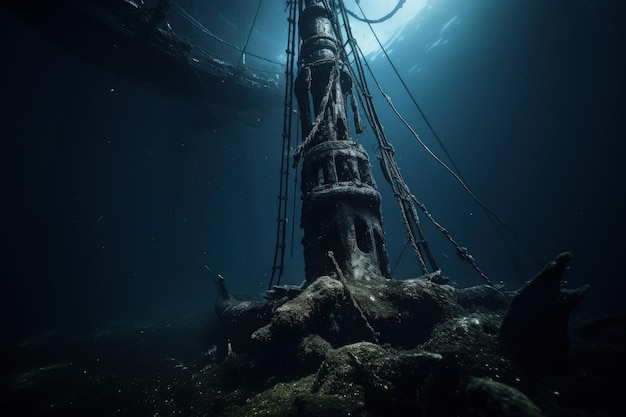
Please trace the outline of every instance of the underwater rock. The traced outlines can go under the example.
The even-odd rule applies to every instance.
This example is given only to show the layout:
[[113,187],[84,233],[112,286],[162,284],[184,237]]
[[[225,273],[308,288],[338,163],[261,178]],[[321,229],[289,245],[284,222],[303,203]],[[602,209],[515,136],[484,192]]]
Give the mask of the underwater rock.
[[437,325],[428,341],[419,347],[423,349],[437,352],[443,355],[443,362],[452,379],[459,379],[464,375],[486,376],[491,377],[502,376],[504,370],[509,368],[506,361],[502,358],[497,334],[501,319],[499,314],[473,313],[467,315],[450,319]]
[[489,417],[544,417],[543,413],[528,397],[518,390],[508,385],[486,378],[472,378],[466,387],[465,392],[468,409],[466,415],[472,416]]
[[336,304],[341,304],[345,298],[344,286],[339,281],[327,276],[319,278],[308,287],[298,296],[275,309],[271,318],[270,323],[258,329],[252,333],[252,339],[261,342],[267,342],[273,344],[279,344],[286,338],[297,336],[303,337],[307,334],[318,333],[318,329],[328,321],[328,315],[334,308]]
[[216,314],[221,323],[225,325],[247,323],[250,327],[257,326],[256,328],[268,322],[270,317],[271,312],[274,306],[270,303],[263,301],[241,299],[232,297],[226,300],[220,300],[216,305]]
[[245,300],[238,297],[227,296],[228,298],[218,298],[215,305],[215,309],[218,322],[217,335],[218,333],[217,348],[213,360],[218,360],[225,357],[229,349],[234,349],[238,352],[250,351],[252,347],[251,345],[250,334],[257,329],[270,321],[271,315],[274,308],[284,302],[283,300],[278,300],[270,302],[251,300]]
[[241,388],[253,383],[259,373],[255,363],[249,355],[245,354],[237,354],[231,351],[217,369],[216,373],[222,385],[229,388]]
[[457,409],[459,400],[457,396],[469,376],[482,377],[505,381],[514,380],[518,374],[517,370],[512,362],[504,356],[498,338],[498,332],[501,322],[501,314],[493,313],[473,313],[466,315],[452,318],[437,325],[428,341],[418,347],[421,349],[439,353],[442,357],[441,364],[434,369],[424,390],[424,404],[425,414],[435,416],[463,415],[462,410]]
[[298,293],[295,286],[283,287],[276,287],[267,301],[254,300],[232,295],[228,292],[224,277],[213,272],[207,265],[204,267],[210,272],[214,279],[217,287],[218,293],[214,308],[218,320],[221,339],[213,355],[213,360],[222,358],[233,348],[239,352],[251,350],[251,344],[250,335],[256,330],[269,323],[275,309],[287,302],[290,297]]
[[479,285],[471,287],[456,289],[456,295],[458,303],[462,306],[468,309],[473,309],[480,307],[492,310],[502,310],[507,308],[509,304],[509,301],[505,295],[497,289],[488,285]]
[[347,398],[343,396],[333,395],[306,394],[297,396],[294,402],[296,409],[295,417],[312,417],[353,416],[361,416],[366,417],[369,415],[365,409],[365,403],[359,398]]
[[520,289],[512,301],[500,328],[500,339],[502,343],[516,359],[521,367],[527,370],[549,367],[558,372],[563,372],[567,369],[568,331],[569,313],[576,307],[583,298],[588,285],[582,286],[574,290],[561,289],[561,280],[567,264],[572,257],[571,253],[565,252],[558,255],[554,260],[550,262],[530,281]]
[[252,337],[256,342],[278,345],[292,342],[309,334],[317,334],[336,347],[365,340],[411,348],[427,340],[435,325],[442,320],[462,313],[463,309],[457,302],[455,291],[451,286],[437,284],[429,280],[419,278],[407,280],[365,280],[344,284],[339,280],[326,275],[317,279],[298,296],[275,309],[270,322],[253,333]]
[[457,302],[454,288],[450,286],[437,284],[428,279],[420,277],[406,280],[388,280],[367,285],[351,287],[351,290],[373,327],[379,334],[378,338],[381,343],[389,343],[393,345],[410,349],[428,340],[436,324],[449,318],[462,314],[464,310]]
[[[245,397],[240,400],[230,404],[216,414],[206,413],[195,415],[218,415],[221,417],[233,417],[263,415],[267,416],[286,417],[299,416],[297,402],[300,397],[308,398],[313,380],[311,376],[294,381],[284,382],[277,382],[268,388],[248,397]],[[322,414],[311,414],[314,415],[324,415]]]
[[313,334],[304,337],[299,346],[299,356],[302,362],[302,368],[314,372],[325,357],[327,353],[333,349],[333,346],[319,335]]
[[381,412],[387,415],[418,415],[421,408],[421,397],[419,393],[433,366],[441,360],[441,355],[421,350],[401,350],[390,348],[367,342],[361,342],[342,347],[329,352],[318,371],[312,389],[314,393],[329,395],[338,395],[351,398],[363,398],[368,410]]

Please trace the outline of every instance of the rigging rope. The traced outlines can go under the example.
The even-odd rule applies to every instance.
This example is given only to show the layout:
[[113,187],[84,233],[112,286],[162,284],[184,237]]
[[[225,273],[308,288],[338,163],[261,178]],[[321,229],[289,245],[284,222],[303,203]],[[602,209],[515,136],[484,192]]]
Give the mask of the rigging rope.
[[285,90],[283,116],[282,146],[280,174],[280,184],[279,188],[276,239],[274,258],[272,268],[272,274],[269,282],[268,289],[272,288],[275,280],[277,285],[279,285],[284,271],[284,262],[286,242],[287,224],[288,219],[287,217],[289,182],[288,184],[293,112],[294,69],[296,38],[296,0],[290,2],[288,20],[287,58],[285,66]]
[[[311,129],[306,137],[294,152],[294,158],[293,167],[297,166],[300,160],[302,154],[308,147],[311,141],[319,129],[324,118],[331,93],[333,85],[339,76],[340,70],[340,62],[336,60],[329,77],[329,81],[327,85],[325,93],[319,105],[319,111],[313,124]],[[309,67],[305,67],[301,70],[310,71],[310,66]]]
[[[384,92],[352,34],[348,19],[348,11],[345,7],[343,0],[335,0],[342,18],[347,41],[344,45],[337,14],[331,14],[331,20],[338,38],[344,48],[340,48],[341,58],[336,61],[331,72],[327,89],[320,103],[318,115],[310,126],[306,136],[294,152],[294,160],[293,167],[297,166],[303,152],[319,129],[320,123],[326,112],[326,107],[331,87],[338,76],[344,61],[348,62],[348,54],[345,47],[349,45],[354,56],[354,67],[347,67],[357,84],[357,94],[369,122],[377,139],[380,152],[381,169],[399,205],[402,218],[408,234],[408,240],[414,249],[424,274],[438,271],[438,267],[429,247],[419,221],[416,206],[426,215],[429,220],[449,241],[456,249],[459,256],[470,264],[490,287],[494,287],[488,277],[484,274],[466,248],[459,245],[452,237],[449,232],[438,223],[426,208],[411,192],[408,186],[404,181],[395,159],[395,150],[387,139],[373,103],[373,97],[368,88],[363,64],[367,68],[377,86],[398,118],[411,132],[423,148],[459,182],[462,186],[483,209],[495,216],[506,227],[503,221],[498,217],[470,190],[461,177],[433,153],[399,113],[388,95]],[[296,0],[291,0],[286,3],[290,9],[287,59],[285,102],[283,130],[283,151],[281,163],[281,175],[277,224],[277,242],[269,288],[271,288],[275,277],[278,272],[277,285],[279,285],[283,270],[287,216],[288,170],[284,168],[289,161],[292,122],[294,81],[293,66],[295,45]],[[410,92],[410,97],[431,130],[435,135],[454,167],[458,169]],[[346,93],[351,95],[351,103],[358,132],[360,127],[358,109],[353,95]],[[375,33],[375,37],[404,87],[409,91]],[[300,69],[311,74],[311,65]],[[327,0],[322,0],[327,10],[331,10]],[[395,11],[401,7],[404,1],[399,1]],[[426,264],[427,259],[432,270]]]
[[[210,97],[209,89],[207,87],[198,70],[194,64],[193,66],[192,60],[187,54],[185,48],[182,47],[179,40],[169,22],[167,20],[165,15],[164,17],[164,24],[165,30],[169,32],[174,45],[181,57],[189,68],[193,73],[197,80],[206,98]],[[171,3],[167,3],[168,7],[173,3],[169,2]]]
[[245,56],[247,47],[251,36],[258,17],[263,1],[264,0],[259,0],[258,6],[249,32],[245,43],[244,44],[243,48],[242,53],[238,62],[238,63],[246,65],[245,64]]
[[[467,248],[459,245],[452,237],[449,232],[438,223],[430,213],[422,202],[419,201],[410,191],[407,186],[400,177],[399,181],[404,193],[403,202],[410,210],[412,216],[417,217],[417,214],[413,212],[415,209],[413,204],[417,205],[431,222],[457,250],[457,253],[463,260],[468,262],[488,285],[495,288],[489,279],[478,266],[473,256],[468,252]],[[390,97],[384,93],[380,84],[371,69],[358,45],[355,45],[379,90],[385,97],[397,116],[413,134],[429,153],[433,157],[440,161],[421,140],[417,134],[399,113],[391,101]],[[391,161],[383,161],[385,166],[389,162],[393,169],[398,169],[392,154]],[[423,269],[423,262],[418,252],[418,258]],[[403,219],[406,225],[406,215],[403,211]],[[389,169],[383,165],[383,172]],[[407,195],[410,200],[407,205]],[[400,176],[399,172],[394,175]],[[412,240],[411,244],[415,247]],[[411,239],[411,234],[408,238]]]
[[[364,17],[359,16],[350,10],[346,8],[346,13],[349,15],[362,22],[373,24],[380,23],[385,21],[392,17],[406,2],[406,0],[399,0],[393,10],[386,15],[378,19],[368,19]],[[360,9],[360,2],[357,0],[356,2]]]
[[[414,249],[422,270],[424,274],[438,270],[437,264],[431,252],[420,224],[416,209],[413,205],[412,195],[402,176],[395,160],[393,146],[388,142],[373,103],[373,98],[369,90],[361,58],[366,62],[352,34],[345,6],[342,0],[338,0],[339,8],[347,38],[347,43],[350,47],[355,58],[354,65],[358,74],[354,77],[354,71],[350,68],[351,73],[361,91],[362,105],[379,144],[381,168],[386,179],[390,186],[399,206],[401,216],[411,244]],[[340,29],[335,21],[335,30],[340,34]],[[430,263],[430,269],[426,264],[426,260]],[[348,53],[343,51],[344,59]]]
[[[422,270],[425,274],[429,272],[425,264],[424,255],[427,257],[433,269],[438,270],[436,264],[421,228],[415,206],[419,207],[431,222],[455,247],[459,256],[471,265],[489,286],[494,287],[489,279],[476,264],[475,260],[465,247],[461,247],[451,236],[449,232],[438,223],[422,203],[411,193],[409,188],[403,179],[394,157],[395,151],[384,135],[383,129],[373,104],[372,97],[368,87],[363,68],[362,60],[380,91],[385,96],[395,113],[414,134],[419,139],[417,135],[396,110],[389,96],[385,94],[358,45],[352,35],[345,7],[342,0],[338,0],[348,41],[355,58],[354,63],[358,73],[357,84],[362,91],[362,104],[379,143],[381,168],[386,179],[392,188],[393,193],[399,203],[401,215],[408,234],[408,239],[415,251]],[[421,240],[417,242],[416,235],[419,235]]]
[[214,34],[192,16],[181,6],[176,3],[173,3],[173,10],[177,12],[182,18],[206,35],[220,43],[239,52],[245,53],[250,56],[254,57],[263,61],[277,65],[284,65],[284,63],[273,60],[263,56],[246,51],[244,49],[230,43],[222,39],[218,36]]
[[[411,132],[420,144],[447,172],[451,174],[462,187],[479,205],[485,213],[503,242],[514,265],[517,263],[512,249],[495,223],[496,220],[522,248],[526,250],[540,266],[544,264],[534,253],[504,221],[499,215],[492,210],[477,197],[469,187],[462,175],[460,170],[449,153],[436,131],[410,91],[403,78],[392,61],[370,23],[371,22],[367,22],[371,31],[382,51],[404,89],[448,159],[454,168],[454,171],[436,156],[421,140],[399,113],[392,103],[388,95],[384,93],[375,78],[374,78],[380,91],[388,102],[394,112]],[[357,4],[365,19],[365,14],[358,1]],[[374,77],[371,69],[367,68]]]

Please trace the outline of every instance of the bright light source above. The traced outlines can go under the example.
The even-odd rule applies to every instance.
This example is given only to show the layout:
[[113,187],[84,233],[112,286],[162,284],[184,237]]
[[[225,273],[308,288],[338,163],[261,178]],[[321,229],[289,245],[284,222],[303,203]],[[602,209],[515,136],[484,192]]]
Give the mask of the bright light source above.
[[[402,6],[392,17],[385,21],[371,25],[383,45],[388,48],[392,42],[401,36],[405,28],[418,14],[427,4],[429,0],[406,0]],[[361,22],[354,18],[350,19],[353,34],[362,50],[365,55],[371,55],[380,51],[380,47],[373,35],[367,23]],[[366,18],[371,20],[378,19],[386,15],[394,9],[398,3],[398,0],[360,0],[360,6]],[[362,17],[362,13],[357,4],[357,0],[344,0],[345,6],[357,15]]]

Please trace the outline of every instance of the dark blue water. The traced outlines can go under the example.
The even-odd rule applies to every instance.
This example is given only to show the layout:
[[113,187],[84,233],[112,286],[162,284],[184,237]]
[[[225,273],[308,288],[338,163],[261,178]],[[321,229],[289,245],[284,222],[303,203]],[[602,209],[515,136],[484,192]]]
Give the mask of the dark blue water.
[[[437,2],[420,20],[420,27],[395,48],[391,56],[406,77],[406,81],[472,189],[492,209],[500,215],[537,257],[543,260],[565,249],[573,251],[575,257],[567,277],[571,285],[591,283],[588,307],[619,311],[619,240],[625,229],[621,215],[624,205],[619,183],[623,170],[621,162],[624,148],[620,126],[621,97],[624,91],[623,64],[618,62],[623,35],[617,19],[625,14],[617,2],[528,2],[507,5],[486,1],[454,6],[454,2]],[[495,279],[515,284],[517,276],[532,276],[536,265],[526,251],[511,243],[522,268],[514,268],[501,242],[479,209],[426,155],[399,127],[400,136],[394,142],[413,191],[462,244],[468,246],[485,271]],[[432,136],[398,89],[388,87],[398,106],[404,106],[417,131],[437,154],[444,156]],[[437,246],[436,252],[444,269],[452,269],[460,284],[467,285],[474,278],[456,263],[446,264],[454,255],[443,246]],[[438,46],[427,49],[441,37],[443,41]],[[443,33],[440,28],[456,16]],[[419,72],[409,71],[416,64]]]
[[[200,129],[195,128],[198,109],[85,62],[39,37],[33,30],[2,9],[1,127],[3,332],[12,340],[52,329],[84,330],[106,321],[164,317],[211,309],[216,292],[203,264],[225,276],[231,289],[256,296],[267,288],[273,254],[282,119],[280,104],[265,111],[262,126],[255,128],[235,118]],[[496,212],[543,263],[566,249],[576,256],[567,274],[568,286],[592,284],[583,308],[595,313],[621,313],[622,248],[624,201],[623,67],[623,7],[614,1],[458,1],[432,1],[389,50],[394,63],[473,191]],[[543,266],[508,235],[518,265],[513,264],[502,241],[480,207],[423,150],[377,96],[382,120],[407,182],[414,193],[461,245],[467,247],[488,276],[515,289]],[[371,62],[386,91],[429,148],[449,162],[382,55]],[[480,277],[458,259],[453,248],[426,226],[434,252],[445,274],[462,287],[481,283]],[[405,237],[394,201],[382,177],[378,176],[391,263],[396,263]],[[298,207],[293,258],[289,258],[283,283],[301,283],[303,276]],[[416,277],[420,273],[409,247],[393,273],[398,278]],[[354,138],[365,146],[376,164],[372,137],[365,134]],[[280,11],[271,25],[282,25],[286,18]]]

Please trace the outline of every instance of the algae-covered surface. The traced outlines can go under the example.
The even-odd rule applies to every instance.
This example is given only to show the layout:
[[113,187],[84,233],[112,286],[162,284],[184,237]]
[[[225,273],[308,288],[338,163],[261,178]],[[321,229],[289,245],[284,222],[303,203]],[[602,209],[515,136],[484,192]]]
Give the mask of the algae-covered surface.
[[318,369],[292,367],[287,369],[260,363],[234,346],[226,358],[214,358],[210,343],[209,314],[200,314],[166,322],[110,323],[109,327],[76,337],[55,333],[45,334],[6,348],[2,387],[2,415],[71,416],[75,415],[184,416],[363,416],[409,415],[414,416],[482,415],[540,416],[623,416],[626,410],[621,400],[620,381],[625,371],[624,320],[612,319],[574,327],[568,361],[569,369],[562,375],[545,369],[527,375],[502,353],[495,333],[502,318],[499,312],[468,312],[437,325],[426,343],[411,349],[361,342],[327,350]]

